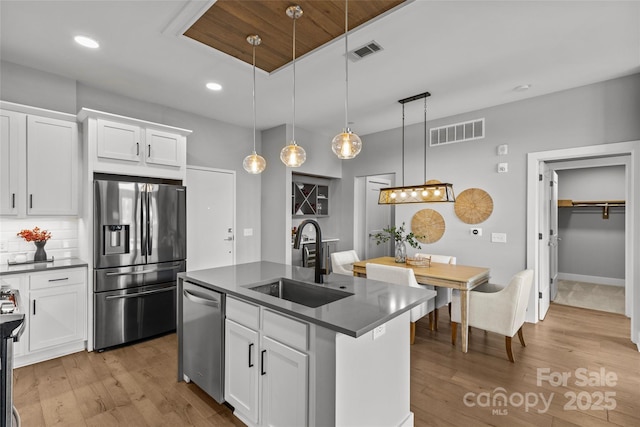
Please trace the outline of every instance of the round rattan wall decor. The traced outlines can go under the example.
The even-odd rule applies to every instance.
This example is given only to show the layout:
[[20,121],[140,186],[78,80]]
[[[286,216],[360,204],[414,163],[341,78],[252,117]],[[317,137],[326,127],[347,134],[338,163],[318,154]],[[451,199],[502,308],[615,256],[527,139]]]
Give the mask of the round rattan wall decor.
[[459,219],[465,223],[470,224],[477,224],[482,222],[489,218],[493,210],[493,201],[490,195],[482,189],[476,188],[471,188],[463,191],[457,196],[454,205],[454,210]]
[[443,235],[445,231],[445,221],[441,214],[432,209],[423,209],[414,214],[411,223],[411,229],[419,242],[424,243],[432,243],[438,241]]

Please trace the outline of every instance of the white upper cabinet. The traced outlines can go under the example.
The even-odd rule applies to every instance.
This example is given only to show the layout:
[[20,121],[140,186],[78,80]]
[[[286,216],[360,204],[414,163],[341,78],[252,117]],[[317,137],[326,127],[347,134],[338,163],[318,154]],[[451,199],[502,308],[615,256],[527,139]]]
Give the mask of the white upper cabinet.
[[142,158],[140,154],[141,146],[141,127],[101,119],[97,119],[97,156],[100,158],[124,160],[139,163]]
[[180,135],[160,131],[153,129],[147,129],[145,141],[146,145],[146,150],[145,154],[146,162],[154,164],[172,166],[179,166],[181,161],[180,144]]
[[83,108],[78,115],[78,119],[83,122],[84,139],[87,149],[87,155],[86,159],[90,173],[97,172],[115,174],[153,177],[184,180],[186,176],[186,138],[192,131],[184,129],[94,110]]
[[21,134],[24,134],[25,124],[25,114],[2,110],[0,113],[0,214],[5,215],[16,215],[18,211],[17,209],[18,199],[19,162],[20,157],[19,152]]
[[27,119],[27,190],[28,198],[27,215],[76,215],[78,199],[78,156],[77,123],[29,115]]
[[27,216],[59,215],[74,216],[78,214],[78,198],[79,188],[78,181],[79,165],[78,126],[73,115],[0,101],[0,167],[0,215]]

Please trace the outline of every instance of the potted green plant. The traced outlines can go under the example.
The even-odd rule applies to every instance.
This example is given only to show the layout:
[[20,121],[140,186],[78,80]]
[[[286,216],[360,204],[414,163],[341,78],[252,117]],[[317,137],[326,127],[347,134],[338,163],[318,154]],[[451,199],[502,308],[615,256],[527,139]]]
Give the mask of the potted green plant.
[[417,239],[423,236],[416,236],[413,232],[405,233],[405,225],[404,221],[400,227],[392,226],[385,228],[384,227],[382,232],[377,233],[373,236],[376,240],[377,245],[388,242],[392,238],[395,243],[395,262],[400,263],[406,262],[406,243],[408,243],[411,247],[421,249],[421,247]]

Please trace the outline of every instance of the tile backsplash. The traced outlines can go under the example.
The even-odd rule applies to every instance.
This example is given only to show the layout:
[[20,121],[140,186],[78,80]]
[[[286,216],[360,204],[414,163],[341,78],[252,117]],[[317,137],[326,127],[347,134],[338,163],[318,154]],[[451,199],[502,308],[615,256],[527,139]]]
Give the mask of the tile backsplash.
[[5,264],[9,261],[14,261],[16,255],[21,254],[26,254],[28,261],[32,261],[36,249],[33,242],[27,242],[16,234],[25,229],[32,229],[37,226],[41,229],[51,232],[51,239],[47,242],[45,249],[48,258],[53,257],[57,259],[74,257],[78,257],[79,253],[78,232],[78,219],[74,217],[50,218],[12,218],[0,217],[0,262]]

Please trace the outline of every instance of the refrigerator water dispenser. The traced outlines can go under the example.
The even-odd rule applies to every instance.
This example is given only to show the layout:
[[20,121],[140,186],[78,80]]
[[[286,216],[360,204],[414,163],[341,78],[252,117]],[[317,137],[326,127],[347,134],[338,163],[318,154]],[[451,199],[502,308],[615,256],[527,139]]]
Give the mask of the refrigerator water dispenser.
[[129,225],[103,225],[104,241],[104,255],[119,254],[124,254],[129,253]]

